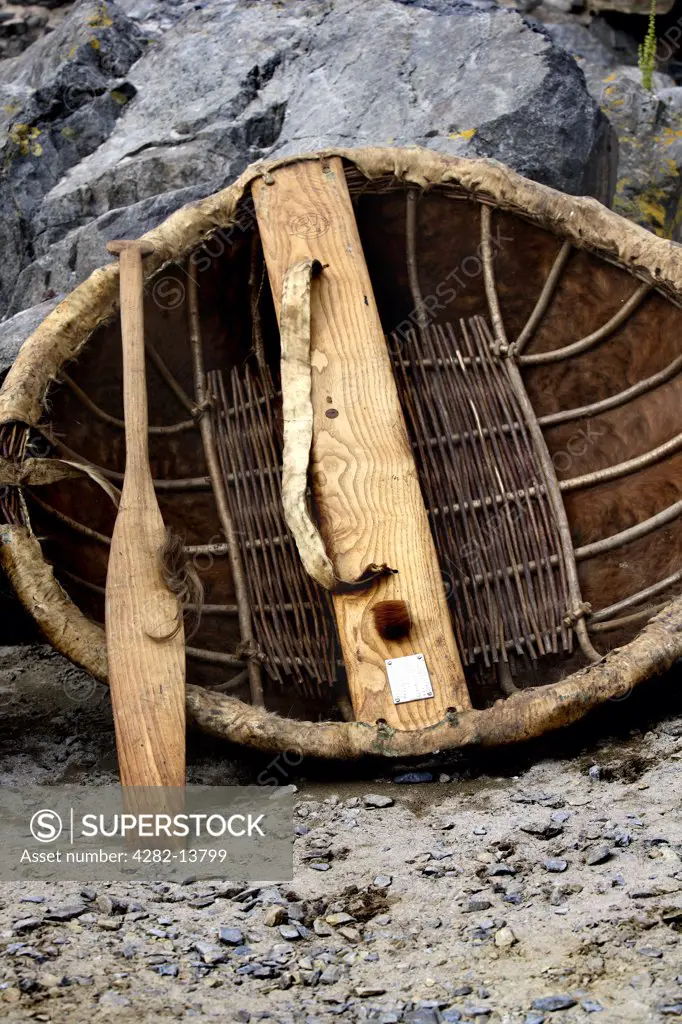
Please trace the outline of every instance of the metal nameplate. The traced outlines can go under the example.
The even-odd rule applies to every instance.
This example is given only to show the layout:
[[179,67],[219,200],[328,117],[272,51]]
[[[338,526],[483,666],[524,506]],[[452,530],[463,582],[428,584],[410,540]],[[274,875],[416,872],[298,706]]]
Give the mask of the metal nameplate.
[[385,660],[388,680],[394,703],[399,704],[433,697],[433,690],[425,659],[422,653]]

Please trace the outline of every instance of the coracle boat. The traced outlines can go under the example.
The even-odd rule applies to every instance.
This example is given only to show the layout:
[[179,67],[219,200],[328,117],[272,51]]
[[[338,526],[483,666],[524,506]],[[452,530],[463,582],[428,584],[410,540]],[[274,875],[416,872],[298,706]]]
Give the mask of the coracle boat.
[[[450,158],[426,150],[364,149],[310,154],[252,165],[231,187],[179,211],[145,237],[154,253],[145,261],[150,453],[156,489],[166,525],[184,537],[184,554],[203,582],[204,600],[185,609],[199,624],[187,647],[187,711],[208,732],[258,748],[325,757],[396,756],[525,740],[566,724],[668,669],[682,654],[682,251],[586,198],[563,195],[491,161]],[[2,503],[1,558],[16,593],[56,649],[105,682],[104,591],[116,496],[125,465],[117,264],[111,263],[73,291],[24,344],[0,391]],[[346,198],[353,224],[334,222]],[[370,351],[363,339],[379,330],[382,344]],[[394,467],[392,445],[405,448]]]

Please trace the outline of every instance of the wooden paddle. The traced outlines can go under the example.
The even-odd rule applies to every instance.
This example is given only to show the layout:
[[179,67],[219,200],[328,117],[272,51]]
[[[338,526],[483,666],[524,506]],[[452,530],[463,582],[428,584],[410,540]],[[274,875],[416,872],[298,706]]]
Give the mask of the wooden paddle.
[[145,366],[142,258],[153,250],[146,243],[137,241],[110,241],[108,251],[120,256],[121,317],[126,463],[120,506],[113,533],[107,573],[105,614],[109,675],[121,779],[123,786],[185,786],[185,654],[183,621],[178,616],[178,601],[164,583],[159,554],[165,539],[165,530],[153,484],[148,453],[148,417]]

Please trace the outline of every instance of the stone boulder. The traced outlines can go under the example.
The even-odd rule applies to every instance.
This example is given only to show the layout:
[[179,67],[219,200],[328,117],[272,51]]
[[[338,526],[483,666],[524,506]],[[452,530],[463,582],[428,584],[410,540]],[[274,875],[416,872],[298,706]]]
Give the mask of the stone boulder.
[[0,311],[12,314],[66,292],[106,260],[105,241],[150,230],[177,207],[226,185],[253,159],[334,145],[424,145],[447,153],[492,156],[537,180],[571,193],[590,193],[608,202],[614,185],[615,150],[612,132],[572,58],[514,11],[498,8],[488,0],[334,0],[256,0],[207,0],[200,4],[178,0],[120,0],[118,4],[83,0],[57,29],[17,58],[0,65],[0,141],[3,151],[0,227],[4,258],[0,267]]

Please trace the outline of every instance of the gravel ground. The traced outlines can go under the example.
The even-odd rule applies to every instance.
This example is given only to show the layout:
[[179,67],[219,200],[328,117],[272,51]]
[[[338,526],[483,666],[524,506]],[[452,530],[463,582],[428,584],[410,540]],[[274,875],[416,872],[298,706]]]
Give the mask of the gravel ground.
[[[310,1022],[370,1020],[422,1024],[457,1021],[548,1023],[664,1021],[682,1019],[682,815],[682,698],[674,675],[623,702],[611,704],[586,724],[531,746],[478,757],[440,759],[417,765],[302,765],[291,775],[286,767],[195,735],[190,738],[189,781],[207,783],[253,782],[275,773],[297,786],[295,878],[280,885],[127,883],[0,885],[0,1013],[5,1020],[56,1022],[193,1020]],[[114,740],[106,693],[44,647],[0,649],[0,700],[4,713],[0,763],[1,784],[60,782],[102,784],[115,778]]]

